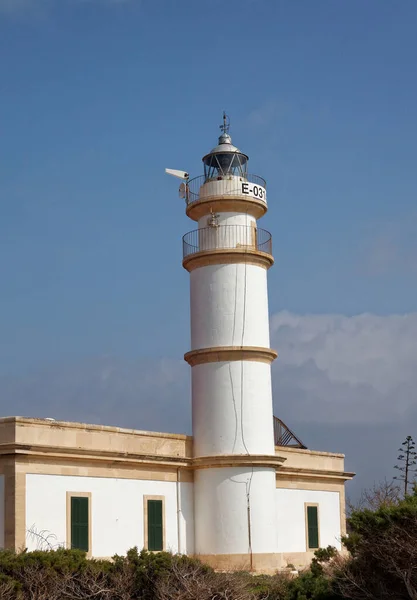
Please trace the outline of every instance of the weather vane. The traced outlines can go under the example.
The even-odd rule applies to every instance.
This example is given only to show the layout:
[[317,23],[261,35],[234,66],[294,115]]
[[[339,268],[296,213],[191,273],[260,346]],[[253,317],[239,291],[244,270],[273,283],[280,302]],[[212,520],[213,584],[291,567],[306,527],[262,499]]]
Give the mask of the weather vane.
[[225,134],[229,132],[230,124],[230,118],[225,114],[227,113],[223,112],[223,123],[221,126],[220,124],[220,128],[223,132]]

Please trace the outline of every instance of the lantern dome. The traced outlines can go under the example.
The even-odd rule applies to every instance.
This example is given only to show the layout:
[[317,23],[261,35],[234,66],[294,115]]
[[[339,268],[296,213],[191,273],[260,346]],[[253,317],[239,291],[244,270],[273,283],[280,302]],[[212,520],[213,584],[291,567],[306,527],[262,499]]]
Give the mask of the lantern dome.
[[223,116],[223,125],[220,126],[222,133],[219,138],[217,146],[212,149],[210,153],[203,157],[205,181],[216,179],[221,179],[230,176],[235,176],[246,177],[247,171],[248,156],[241,152],[237,147],[232,144],[232,140],[229,131],[228,117],[225,113]]

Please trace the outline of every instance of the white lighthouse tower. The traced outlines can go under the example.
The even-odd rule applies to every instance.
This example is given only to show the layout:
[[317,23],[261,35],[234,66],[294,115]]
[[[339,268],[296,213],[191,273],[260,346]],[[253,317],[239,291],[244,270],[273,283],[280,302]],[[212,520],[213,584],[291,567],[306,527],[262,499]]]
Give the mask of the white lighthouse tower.
[[192,398],[194,457],[195,552],[203,560],[218,568],[264,570],[277,568],[276,491],[276,467],[284,460],[275,456],[271,383],[271,364],[278,354],[270,348],[268,309],[267,272],[273,263],[271,234],[258,227],[257,220],[267,212],[266,183],[261,177],[247,174],[248,157],[232,144],[227,118],[225,114],[218,145],[203,158],[204,175],[184,182],[180,189],[186,200],[186,215],[198,223],[198,228],[183,237],[183,266],[191,275],[191,350],[185,354],[185,359],[192,368]]

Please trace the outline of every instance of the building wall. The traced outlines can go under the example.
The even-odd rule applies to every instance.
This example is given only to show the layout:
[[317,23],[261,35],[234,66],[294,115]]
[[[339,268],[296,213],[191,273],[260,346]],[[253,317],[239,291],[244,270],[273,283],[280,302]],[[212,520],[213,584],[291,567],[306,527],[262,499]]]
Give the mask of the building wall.
[[5,479],[4,475],[0,475],[0,548],[4,548],[5,540]]
[[[92,535],[92,557],[110,557],[116,553],[123,554],[132,547],[137,546],[140,550],[144,545],[144,496],[165,496],[165,545],[167,550],[189,554],[194,552],[193,487],[191,483],[179,483],[181,512],[180,521],[180,549],[178,545],[177,496],[177,486],[175,482],[104,478],[32,474],[27,474],[26,479],[26,529],[34,528],[38,531],[46,531],[56,536],[56,544],[67,545],[67,492],[76,492],[91,493]],[[37,538],[30,534],[27,539],[28,549],[33,551],[37,546]]]
[[[82,492],[92,494],[92,549],[95,556],[111,556],[116,552],[124,554],[129,547],[144,545],[144,496],[165,496],[166,548],[188,554],[200,551],[194,544],[194,503],[193,480],[201,477],[207,493],[196,493],[197,520],[196,529],[201,526],[213,553],[217,550],[211,528],[227,532],[227,523],[220,523],[216,503],[229,496],[238,496],[230,506],[230,520],[236,518],[236,512],[247,513],[246,492],[252,469],[243,466],[235,483],[227,480],[227,468],[217,469],[214,478],[204,477],[211,469],[193,469],[193,438],[182,435],[138,431],[78,423],[55,422],[17,417],[0,419],[0,546],[20,550],[27,541],[29,549],[37,548],[36,539],[27,538],[26,531],[32,527],[56,534],[58,543],[67,543],[67,492]],[[306,502],[319,505],[321,546],[338,545],[340,533],[345,534],[345,482],[353,477],[354,473],[344,473],[344,455],[295,448],[275,447],[275,453],[286,461],[276,471],[274,486],[265,470],[254,466],[251,490],[252,545],[255,566],[280,567],[292,563],[298,568],[308,565],[314,552],[306,552],[305,519],[304,506]],[[229,552],[238,554],[218,555],[220,568],[241,568],[243,558],[248,558],[247,539],[247,519],[239,515],[240,526],[228,540]],[[236,432],[237,443],[242,444],[240,426],[236,431],[236,416],[233,412],[231,435],[221,453],[229,453]],[[278,534],[270,541],[270,528],[266,529],[268,515],[274,513],[278,515]],[[177,513],[177,481],[180,477],[180,503],[182,507],[180,534],[181,544],[178,548]],[[273,485],[267,511],[258,510],[263,505],[261,489]],[[244,430],[246,443],[252,439],[246,430],[246,408],[244,403]],[[207,449],[212,450],[209,437],[203,438]],[[220,380],[226,385],[225,377],[219,373]],[[231,398],[222,409],[233,404]],[[258,415],[251,416],[257,423]]]
[[[27,474],[26,479],[26,528],[53,534],[56,538],[53,543],[67,546],[67,492],[91,493],[92,524],[92,555],[96,557],[109,557],[116,553],[123,554],[133,546],[144,547],[144,496],[165,496],[165,537],[167,550],[190,554],[194,554],[194,512],[192,483],[180,483],[180,547],[178,546],[177,493],[175,482],[34,474]],[[319,504],[319,524],[320,546],[332,545],[340,550],[341,520],[339,492],[299,489],[278,489],[276,491],[276,510],[278,537],[277,543],[268,539],[270,515],[265,514],[263,523],[253,523],[253,533],[252,546],[253,552],[280,552],[291,562],[307,565],[311,557],[306,547],[305,503]],[[229,482],[227,469],[221,469],[216,472],[208,472],[222,480],[207,481],[206,495],[196,498],[199,515],[196,525],[198,538],[204,539],[204,548],[210,547],[210,552],[216,553],[217,548],[211,542],[212,535],[220,527],[222,536],[228,541],[228,553],[244,553],[248,551],[248,536],[246,516],[246,484],[249,473],[242,473],[241,481]],[[221,523],[216,518],[216,500],[221,501],[222,489],[233,484],[233,490],[236,494],[235,502],[230,507],[230,522],[238,517],[241,522],[240,537],[235,539],[228,535],[228,521]],[[251,492],[252,502],[256,504],[258,491],[262,489],[256,477],[264,475],[255,471],[253,485]],[[27,548],[33,551],[37,546],[36,536],[27,535]],[[0,543],[3,539],[4,518],[0,510]],[[0,477],[0,494],[3,494],[3,477]],[[200,471],[195,476],[206,475],[207,471]]]
[[296,553],[307,552],[305,504],[317,504],[319,521],[319,543],[321,547],[333,546],[340,550],[341,526],[340,499],[338,491],[315,491],[303,489],[276,489],[276,499],[278,530],[278,551],[284,553]]

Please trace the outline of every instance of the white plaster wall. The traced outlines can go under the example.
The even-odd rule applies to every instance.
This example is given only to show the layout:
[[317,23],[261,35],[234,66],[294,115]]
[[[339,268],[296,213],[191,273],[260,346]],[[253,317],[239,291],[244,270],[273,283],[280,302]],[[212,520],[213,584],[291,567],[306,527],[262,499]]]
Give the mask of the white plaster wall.
[[245,468],[202,469],[195,472],[194,484],[196,521],[195,526],[195,549],[197,554],[245,554],[249,552],[247,497],[248,489],[250,493],[250,506],[252,541],[252,553],[272,553],[277,551],[275,496],[275,469]]
[[197,349],[216,346],[257,346],[270,348],[269,328],[267,278],[267,272],[264,268],[248,264],[227,264],[223,265],[210,265],[193,270],[190,275],[191,283],[191,349]]
[[264,454],[274,455],[272,394],[271,387],[271,369],[269,364],[252,361],[232,361],[200,364],[192,368],[192,409],[194,444],[194,456],[204,456],[222,454]]
[[0,548],[4,548],[4,540],[5,524],[4,520],[5,516],[5,486],[4,475],[0,475]]
[[248,225],[235,225],[225,226],[221,225],[218,227],[211,227],[205,226],[193,233],[192,245],[196,246],[195,251],[205,251],[223,249],[238,249],[243,247],[253,249],[256,245],[256,233],[255,228]]
[[314,491],[299,489],[276,489],[278,545],[279,552],[306,552],[306,532],[305,503],[319,504],[319,541],[321,547],[333,546],[340,550],[341,546],[340,539],[341,535],[340,526],[340,500],[338,492],[320,491]]
[[194,483],[183,483],[179,483],[180,507],[180,547],[177,546],[176,551],[182,554],[194,554],[194,522],[195,518],[194,513]]
[[[96,557],[110,557],[116,553],[125,554],[127,550],[135,546],[141,549],[144,544],[144,518],[143,495],[165,495],[166,545],[168,550],[178,552],[177,504],[176,483],[172,482],[86,477],[27,474],[26,479],[26,527],[35,526],[38,531],[45,530],[55,535],[58,543],[66,544],[66,492],[90,492],[92,496],[92,555]],[[193,525],[193,483],[180,483],[181,506],[182,510],[181,523],[181,553],[192,553],[194,536]],[[27,536],[28,550],[36,549],[36,541]]]
[[[251,226],[256,225],[256,219],[251,215],[243,213],[229,212],[216,212],[218,217],[218,221],[219,225],[238,225]],[[209,214],[202,217],[198,220],[198,228],[204,228],[208,226],[208,219],[211,218]]]
[[[229,195],[234,197],[241,196],[245,199],[249,197],[255,197],[252,195],[242,194],[242,181],[245,181],[239,176],[229,176],[227,179],[215,180],[204,183],[200,188],[199,193],[201,199],[217,196]],[[262,200],[266,205],[266,199]]]

